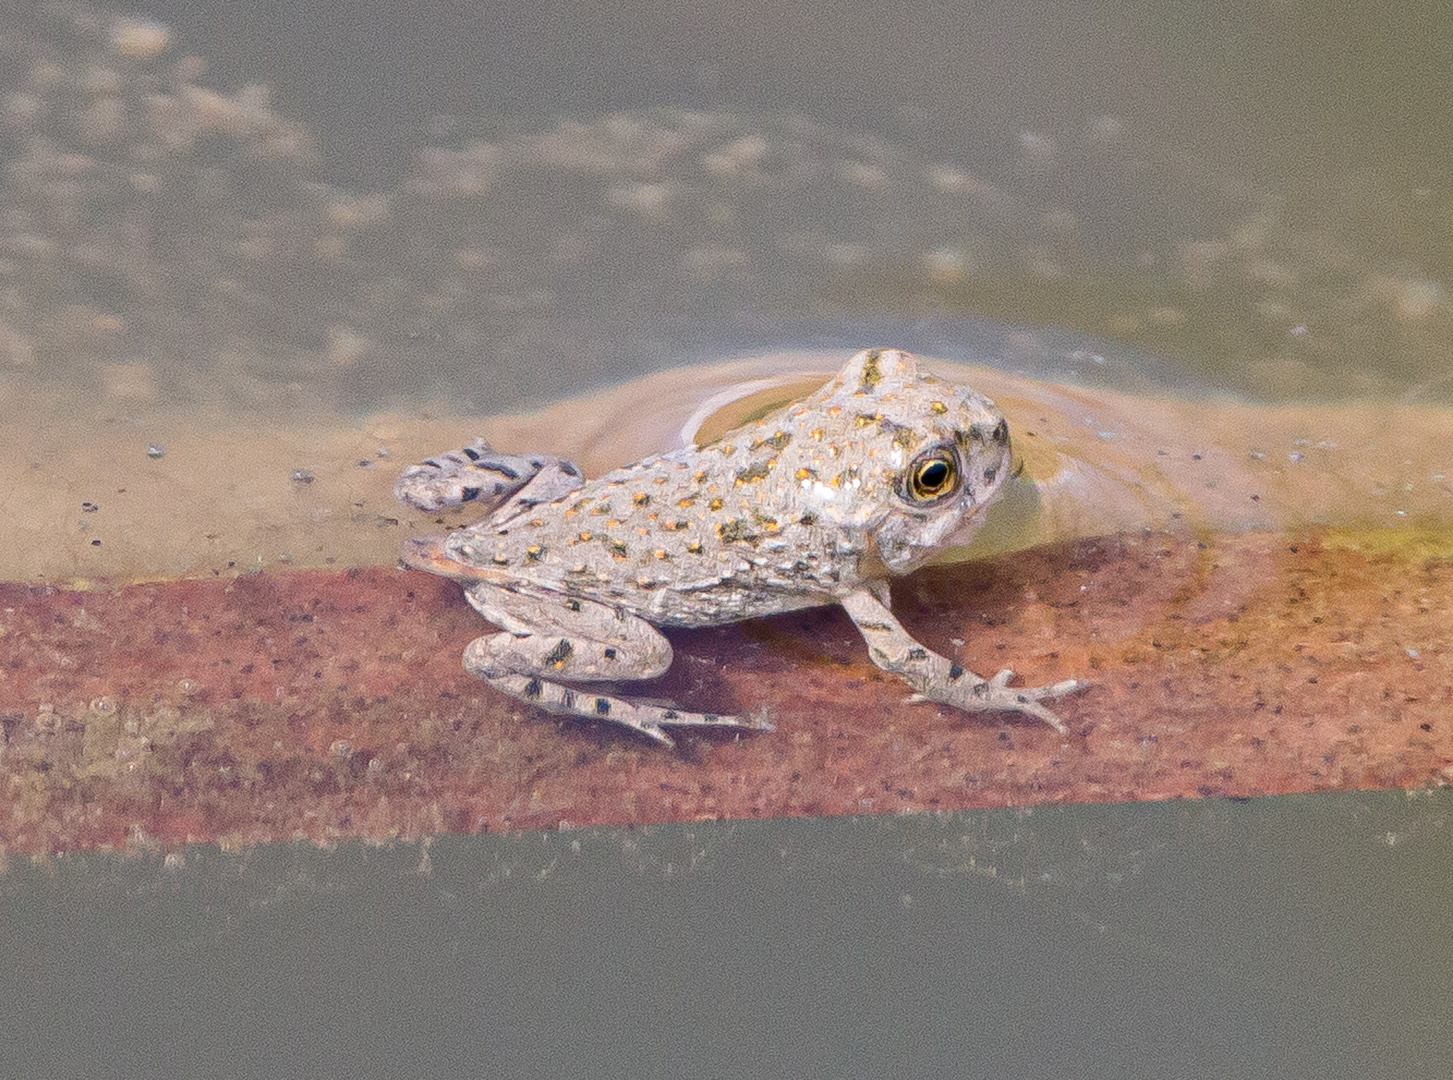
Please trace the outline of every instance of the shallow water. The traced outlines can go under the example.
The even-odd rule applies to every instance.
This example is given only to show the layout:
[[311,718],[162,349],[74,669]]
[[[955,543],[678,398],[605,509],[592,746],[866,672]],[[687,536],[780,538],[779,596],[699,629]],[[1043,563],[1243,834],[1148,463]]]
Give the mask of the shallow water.
[[[1449,512],[1435,436],[1452,394],[1446,20],[1432,3],[1342,27],[1301,4],[1200,9],[1195,25],[1157,4],[917,10],[889,23],[848,8],[543,7],[529,26],[491,6],[419,20],[412,10],[332,23],[319,8],[155,8],[175,31],[71,8],[8,4],[0,45],[0,414],[12,449],[0,494],[14,579],[85,580],[387,559],[395,540],[381,503],[399,460],[474,433],[472,416],[514,413],[685,364],[788,347],[842,350],[882,342],[1127,400],[1171,397],[1154,432],[1181,449],[1205,435],[1185,401],[1283,406],[1277,444],[1255,422],[1235,446],[1235,476],[1260,467],[1251,452],[1316,465],[1333,508],[1397,515],[1405,494],[1426,528],[1446,534]],[[4,977],[20,1010],[4,1062],[30,1073],[355,1072],[395,1055],[429,1074],[552,1071],[593,1060],[601,1072],[1009,1074],[1162,1075],[1436,1075],[1447,1054],[1440,962],[1445,800],[1350,797],[1050,813],[1062,860],[1016,862],[1021,827],[1005,816],[661,830],[662,855],[636,856],[633,833],[589,834],[609,854],[559,888],[578,836],[440,842],[433,875],[416,876],[417,850],[190,852],[181,871],[107,855],[11,866]],[[1378,413],[1407,441],[1376,486],[1335,487],[1366,460],[1339,424]],[[511,897],[489,881],[500,865],[535,884]],[[684,887],[663,868],[706,859]],[[265,536],[214,529],[219,510]]]

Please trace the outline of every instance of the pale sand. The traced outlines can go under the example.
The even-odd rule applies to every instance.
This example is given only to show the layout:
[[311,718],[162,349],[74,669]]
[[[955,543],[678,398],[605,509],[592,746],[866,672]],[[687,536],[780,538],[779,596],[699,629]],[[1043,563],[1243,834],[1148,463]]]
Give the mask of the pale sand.
[[[672,370],[526,415],[474,418],[386,415],[278,427],[193,412],[128,420],[101,412],[66,423],[36,423],[47,408],[12,397],[0,403],[7,451],[0,463],[0,580],[80,586],[93,582],[236,574],[279,565],[344,567],[393,563],[404,537],[441,530],[437,519],[401,508],[392,498],[392,483],[403,466],[482,435],[503,449],[549,451],[577,461],[588,475],[674,446],[712,410],[733,418],[812,389],[844,363],[846,354],[781,353],[744,360]],[[1017,548],[1058,539],[1181,525],[1214,534],[1318,525],[1392,537],[1447,537],[1453,507],[1453,410],[1382,404],[1270,407],[1227,401],[1151,399],[1047,385],[989,370],[927,360],[927,369],[990,394],[1008,416],[1026,476],[995,511],[974,553]],[[720,417],[700,424],[702,440],[722,428]],[[148,458],[149,444],[165,447],[165,457]],[[467,513],[444,516],[450,526],[469,520]]]

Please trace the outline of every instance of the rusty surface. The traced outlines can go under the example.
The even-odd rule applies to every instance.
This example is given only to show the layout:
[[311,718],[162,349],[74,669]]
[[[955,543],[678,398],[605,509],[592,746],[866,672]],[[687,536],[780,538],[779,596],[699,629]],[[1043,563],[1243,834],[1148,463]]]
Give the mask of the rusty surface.
[[669,675],[643,690],[694,708],[752,710],[766,703],[778,730],[743,738],[685,735],[672,753],[611,726],[556,720],[496,694],[460,669],[461,648],[486,627],[449,582],[388,568],[280,573],[69,592],[45,586],[0,585],[0,845],[11,854],[130,844],[409,837],[427,833],[791,815],[814,815],[1418,786],[1453,781],[1453,560],[1411,549],[1367,554],[1308,535],[1255,534],[1199,540],[1155,534],[1058,545],[973,564],[931,569],[895,585],[895,609],[920,639],[985,674],[1012,665],[1027,684],[1087,675],[1094,686],[1061,705],[1073,735],[1066,739],[1030,721],[905,704],[906,687],[873,667],[850,621],[833,608],[673,636],[678,656]]

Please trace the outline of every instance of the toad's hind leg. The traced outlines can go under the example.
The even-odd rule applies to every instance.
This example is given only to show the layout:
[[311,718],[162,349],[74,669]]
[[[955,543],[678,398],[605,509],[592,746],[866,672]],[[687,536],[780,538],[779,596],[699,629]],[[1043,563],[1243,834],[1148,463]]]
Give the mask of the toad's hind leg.
[[633,729],[665,747],[674,747],[675,741],[665,730],[669,727],[728,727],[749,730],[774,730],[764,716],[748,717],[703,713],[647,704],[611,695],[574,689],[539,677],[510,674],[496,677],[484,677],[491,686],[513,697],[551,713],[612,722]]
[[671,663],[671,644],[650,625],[640,621],[629,640],[613,640],[609,644],[552,634],[502,632],[473,640],[464,652],[464,667],[496,689],[526,703],[552,713],[615,723],[632,729],[665,746],[675,745],[667,727],[720,727],[772,730],[766,719],[704,713],[646,703],[563,684],[567,681],[602,681],[646,679],[662,675]]
[[495,449],[482,439],[477,439],[468,446],[438,454],[403,471],[395,485],[394,494],[400,502],[429,513],[468,503],[477,503],[480,511],[491,511],[528,487],[524,495],[533,504],[551,501],[580,488],[584,484],[579,469],[568,461],[549,455],[513,455]]

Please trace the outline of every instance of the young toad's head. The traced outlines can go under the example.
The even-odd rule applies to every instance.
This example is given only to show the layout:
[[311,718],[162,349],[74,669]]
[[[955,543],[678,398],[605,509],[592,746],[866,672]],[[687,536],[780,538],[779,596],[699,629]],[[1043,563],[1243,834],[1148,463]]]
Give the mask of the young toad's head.
[[839,375],[811,397],[785,410],[795,433],[779,464],[798,485],[804,508],[825,524],[869,535],[884,566],[892,573],[907,573],[950,543],[964,544],[980,524],[1011,470],[1008,424],[989,399],[965,387],[954,386],[926,373],[919,375],[915,356],[895,349],[871,349],[857,353]]

